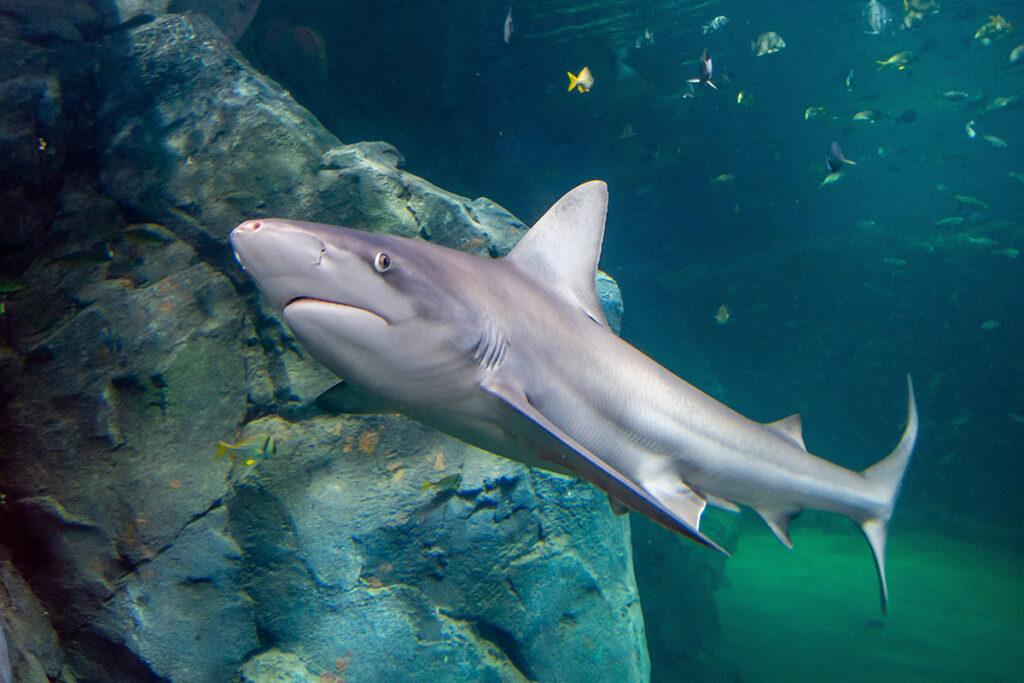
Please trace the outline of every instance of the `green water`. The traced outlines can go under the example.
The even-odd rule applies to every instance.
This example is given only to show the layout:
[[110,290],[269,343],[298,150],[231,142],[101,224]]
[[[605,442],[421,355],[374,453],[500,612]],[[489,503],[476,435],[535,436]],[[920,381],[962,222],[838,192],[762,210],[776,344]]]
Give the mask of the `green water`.
[[936,528],[905,529],[896,524],[888,547],[887,570],[891,597],[889,618],[881,621],[875,600],[876,583],[865,542],[859,533],[843,534],[806,525],[794,525],[792,552],[782,547],[752,519],[725,571],[729,586],[716,594],[728,655],[746,680],[770,683],[798,681],[904,681],[908,682],[1019,681],[1024,670],[1024,591],[1020,590],[1024,567],[1024,554],[999,542],[944,535]]

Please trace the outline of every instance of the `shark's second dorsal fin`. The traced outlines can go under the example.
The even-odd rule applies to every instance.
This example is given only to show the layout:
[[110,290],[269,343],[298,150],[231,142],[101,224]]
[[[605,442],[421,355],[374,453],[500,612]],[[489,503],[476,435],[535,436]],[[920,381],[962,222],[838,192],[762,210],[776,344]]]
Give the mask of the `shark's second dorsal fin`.
[[765,425],[779,434],[796,444],[802,450],[806,451],[806,447],[802,435],[802,420],[800,414],[794,414],[780,420]]
[[608,326],[596,291],[595,280],[601,251],[608,200],[607,185],[602,181],[590,181],[575,188],[560,198],[521,239],[505,258],[523,272],[531,276],[549,290],[556,291],[583,308],[590,317],[604,326]]

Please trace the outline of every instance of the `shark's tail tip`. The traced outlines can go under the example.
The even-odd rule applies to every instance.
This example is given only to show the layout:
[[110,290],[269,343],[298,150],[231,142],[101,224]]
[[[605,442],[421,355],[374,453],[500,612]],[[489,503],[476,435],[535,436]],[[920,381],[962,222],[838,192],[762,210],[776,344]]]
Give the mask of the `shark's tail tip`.
[[879,488],[880,507],[876,514],[861,522],[861,527],[872,549],[880,584],[882,613],[887,614],[888,593],[885,571],[885,548],[889,523],[900,489],[903,477],[910,460],[916,440],[918,429],[918,415],[911,377],[908,374],[908,413],[906,426],[903,434],[895,449],[886,458],[865,470],[862,475]]

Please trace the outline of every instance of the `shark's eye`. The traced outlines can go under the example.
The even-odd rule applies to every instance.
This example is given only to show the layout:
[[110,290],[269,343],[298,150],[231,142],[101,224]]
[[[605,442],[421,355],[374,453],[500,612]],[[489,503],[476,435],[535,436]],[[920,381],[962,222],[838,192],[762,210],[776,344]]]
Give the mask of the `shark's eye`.
[[386,252],[378,252],[374,258],[373,264],[375,270],[379,273],[384,273],[390,268],[392,263],[391,258]]

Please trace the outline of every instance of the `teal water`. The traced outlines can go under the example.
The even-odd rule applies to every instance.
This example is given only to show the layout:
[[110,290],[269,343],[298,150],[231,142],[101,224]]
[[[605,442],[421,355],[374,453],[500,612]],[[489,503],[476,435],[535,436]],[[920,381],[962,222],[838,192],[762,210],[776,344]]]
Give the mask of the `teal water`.
[[[862,2],[524,2],[511,5],[516,29],[508,45],[501,38],[507,3],[463,5],[351,2],[339,7],[295,0],[264,4],[242,46],[257,65],[275,75],[342,140],[384,139],[406,156],[406,169],[461,194],[490,197],[530,224],[556,198],[579,182],[598,177],[610,185],[611,202],[602,267],[620,282],[625,300],[624,336],[674,371],[754,419],[771,420],[800,411],[809,450],[851,468],[864,468],[889,452],[904,420],[904,374],[913,375],[923,423],[889,539],[892,616],[881,622],[868,550],[855,530],[835,523],[825,535],[806,519],[794,522],[795,551],[783,550],[760,523],[748,519],[716,600],[727,659],[740,680],[1018,680],[1024,665],[1022,652],[1024,547],[1016,527],[1024,512],[1019,490],[1024,446],[1024,316],[1019,302],[1024,288],[1024,156],[1024,65],[1011,66],[1008,55],[1024,36],[1018,28],[985,46],[973,36],[996,13],[1024,27],[1024,8],[1015,3],[946,3],[911,30],[902,28],[903,8],[890,0],[894,31],[870,36]],[[274,24],[315,29],[323,51],[302,51],[270,30]],[[837,182],[825,185],[825,155],[834,140],[852,162]],[[713,55],[717,89],[688,87],[704,48]],[[782,35],[787,46],[778,53],[754,58],[749,43],[768,30]],[[588,66],[595,77],[590,93],[568,92],[566,72]],[[720,32],[704,35],[700,27],[719,14],[731,19]],[[905,51],[912,53],[905,68],[883,68],[877,63]],[[732,317],[722,326],[712,318],[724,303]],[[655,680],[674,680],[654,662]],[[636,46],[647,28],[654,43]],[[853,120],[868,109],[874,122]]]

